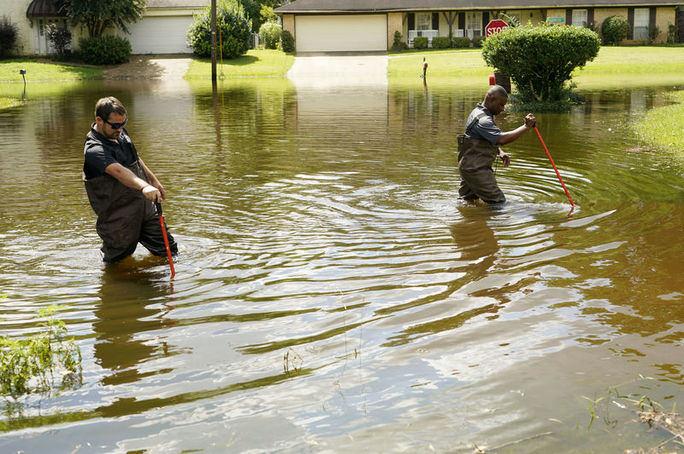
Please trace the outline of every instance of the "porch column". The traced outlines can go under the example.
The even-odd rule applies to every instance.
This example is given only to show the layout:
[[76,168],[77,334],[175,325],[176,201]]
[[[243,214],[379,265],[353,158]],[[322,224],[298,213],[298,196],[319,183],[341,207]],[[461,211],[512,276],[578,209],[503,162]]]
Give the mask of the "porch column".
[[[387,13],[387,50],[391,49],[393,45],[395,32],[402,33],[403,29],[403,19],[404,13],[398,12]],[[406,36],[401,36],[405,43],[407,39]]]
[[295,15],[293,14],[283,14],[282,17],[282,24],[283,30],[285,30],[291,33],[294,38],[295,36]]

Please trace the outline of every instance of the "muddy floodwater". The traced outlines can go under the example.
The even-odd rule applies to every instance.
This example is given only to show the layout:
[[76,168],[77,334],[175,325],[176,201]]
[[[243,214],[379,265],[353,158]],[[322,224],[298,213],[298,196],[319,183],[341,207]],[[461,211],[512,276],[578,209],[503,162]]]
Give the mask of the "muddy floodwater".
[[[501,210],[463,206],[457,200],[456,139],[470,110],[482,97],[483,88],[382,86],[301,87],[275,80],[222,83],[216,97],[206,85],[165,87],[154,83],[99,82],[36,98],[23,107],[0,112],[0,294],[0,334],[16,338],[38,332],[37,310],[55,303],[83,354],[83,385],[20,400],[22,407],[2,405],[0,452],[324,452],[614,452],[659,446],[674,435],[638,421],[639,401],[644,395],[667,411],[684,407],[684,160],[673,153],[645,148],[633,133],[633,124],[647,111],[666,102],[668,87],[584,92],[587,103],[563,114],[538,114],[539,127],[578,207],[573,212],[533,132],[507,147],[513,166],[497,169],[497,177],[510,202]],[[82,147],[97,98],[114,94],[129,108],[129,130],[142,156],[169,191],[163,212],[181,248],[172,282],[164,259],[151,257],[141,245],[132,258],[114,267],[103,267],[92,213],[81,181]],[[522,115],[508,112],[498,120],[504,130],[519,126]],[[675,452],[684,448],[671,441],[664,447]]]

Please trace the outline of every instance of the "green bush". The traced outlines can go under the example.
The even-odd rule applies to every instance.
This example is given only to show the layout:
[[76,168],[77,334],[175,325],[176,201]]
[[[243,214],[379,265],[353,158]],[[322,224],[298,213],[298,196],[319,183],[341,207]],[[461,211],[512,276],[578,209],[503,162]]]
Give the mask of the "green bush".
[[95,38],[85,38],[81,39],[79,44],[81,57],[83,61],[89,64],[99,65],[120,64],[128,61],[131,53],[131,44],[126,38],[110,35],[105,35]]
[[0,59],[9,56],[15,49],[17,42],[18,31],[17,30],[17,26],[11,22],[7,17],[3,16],[0,22]]
[[670,23],[668,25],[667,44],[674,44],[678,42],[679,35],[678,31],[678,27],[675,25]]
[[436,37],[432,39],[432,47],[436,49],[445,49],[451,47],[450,45],[450,41],[449,37]]
[[480,48],[484,45],[483,44],[484,41],[482,37],[474,37],[471,41],[472,47],[479,48]]
[[281,39],[282,31],[282,27],[275,22],[266,22],[262,24],[259,30],[259,35],[260,41],[266,49],[276,49],[280,43]]
[[[243,7],[235,1],[225,1],[220,2],[217,8],[217,29],[220,30],[222,42],[222,54],[224,58],[235,58],[246,53],[250,46],[251,32],[251,23],[246,17]],[[195,55],[206,58],[211,56],[211,15],[208,7],[202,14],[196,17],[187,34],[188,42]]]
[[607,45],[617,45],[628,36],[629,28],[629,23],[624,17],[618,16],[610,16],[603,21],[601,28],[601,34],[603,39],[603,43]]
[[568,92],[565,88],[565,83],[571,80],[573,70],[584,65],[595,58],[600,48],[600,40],[596,33],[586,28],[541,25],[509,28],[487,38],[484,42],[482,54],[486,63],[501,73],[510,75],[518,90],[520,100],[524,102],[555,102],[568,100]]
[[429,42],[427,37],[415,37],[414,40],[413,47],[416,49],[427,49],[428,47],[428,42]]
[[404,50],[407,48],[407,44],[404,42],[402,34],[398,31],[395,31],[393,37],[393,42],[392,49],[395,51],[399,51]]
[[283,30],[281,37],[281,47],[284,52],[289,53],[295,52],[295,40],[292,34],[288,30]]
[[454,37],[453,39],[452,37],[451,47],[456,48],[466,48],[470,47],[470,40],[466,37]]

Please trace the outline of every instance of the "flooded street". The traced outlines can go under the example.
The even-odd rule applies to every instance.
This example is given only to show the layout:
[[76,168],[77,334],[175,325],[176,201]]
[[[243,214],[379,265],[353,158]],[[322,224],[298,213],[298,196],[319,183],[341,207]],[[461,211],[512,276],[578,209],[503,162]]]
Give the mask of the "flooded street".
[[[497,168],[497,178],[510,203],[500,210],[460,205],[457,199],[456,136],[486,88],[365,86],[297,87],[285,80],[224,82],[215,98],[206,84],[164,90],[154,83],[118,81],[92,83],[0,113],[0,295],[0,334],[18,337],[37,332],[37,310],[55,303],[83,353],[83,386],[46,397],[30,397],[19,414],[6,411],[0,422],[0,452],[153,452],[262,450],[284,452],[465,452],[497,448],[497,452],[621,452],[625,449],[653,448],[673,436],[638,421],[638,406],[619,396],[646,396],[669,410],[684,403],[684,158],[640,146],[631,125],[650,108],[663,103],[662,88],[586,92],[587,103],[563,114],[538,114],[539,128],[578,207],[573,212],[534,133],[505,148],[512,158],[511,168]],[[105,269],[81,177],[83,143],[98,97],[116,95],[128,107],[130,133],[141,155],[169,191],[163,214],[181,247],[172,283],[164,259],[150,256],[141,245],[131,259]],[[522,114],[508,113],[498,120],[505,131],[521,124]]]

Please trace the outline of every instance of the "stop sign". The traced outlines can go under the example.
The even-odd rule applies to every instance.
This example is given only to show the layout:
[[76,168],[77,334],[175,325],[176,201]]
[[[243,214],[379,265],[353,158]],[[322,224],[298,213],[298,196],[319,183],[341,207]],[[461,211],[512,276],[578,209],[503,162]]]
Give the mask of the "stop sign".
[[486,25],[485,30],[485,37],[489,37],[493,34],[497,33],[508,27],[508,24],[504,21],[500,19],[493,19]]

